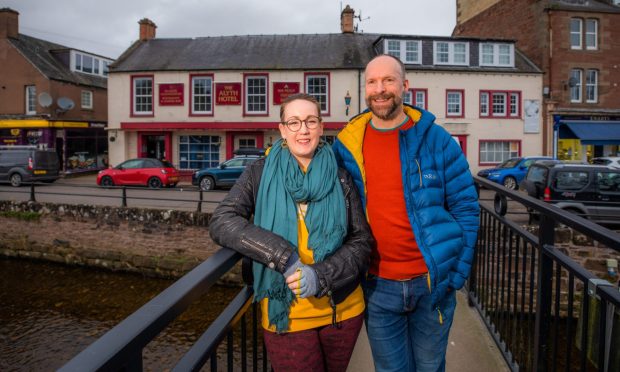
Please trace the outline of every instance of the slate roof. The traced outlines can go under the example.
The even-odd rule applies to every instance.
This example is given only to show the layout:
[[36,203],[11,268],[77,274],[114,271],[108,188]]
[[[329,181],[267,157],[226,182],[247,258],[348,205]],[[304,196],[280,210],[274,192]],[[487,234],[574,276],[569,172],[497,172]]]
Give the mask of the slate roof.
[[591,0],[549,0],[549,4],[548,7],[552,9],[568,10],[573,11],[595,12],[614,13],[620,13],[620,7],[607,3],[601,1]]
[[[107,78],[74,72],[55,55],[55,53],[69,52],[72,48],[50,42],[19,33],[19,39],[8,38],[9,42],[37,68],[49,79],[62,81],[80,85],[102,88],[107,88]],[[92,53],[84,52],[93,55]]]
[[[367,63],[382,50],[381,38],[422,39],[431,49],[423,47],[425,55],[430,53],[430,63],[426,56],[423,65],[407,65],[407,70],[470,71],[474,70],[486,71],[541,73],[540,69],[519,52],[515,52],[515,68],[505,68],[470,66],[442,66],[432,65],[432,40],[455,40],[455,38],[406,35],[360,34],[299,34],[297,35],[248,35],[215,37],[162,39],[157,38],[146,41],[138,41],[122,54],[115,63],[110,66],[110,72],[200,71],[227,70],[318,70],[363,69]],[[462,38],[477,43],[481,41],[514,41],[510,40]],[[478,58],[477,45],[471,48],[473,58]]]

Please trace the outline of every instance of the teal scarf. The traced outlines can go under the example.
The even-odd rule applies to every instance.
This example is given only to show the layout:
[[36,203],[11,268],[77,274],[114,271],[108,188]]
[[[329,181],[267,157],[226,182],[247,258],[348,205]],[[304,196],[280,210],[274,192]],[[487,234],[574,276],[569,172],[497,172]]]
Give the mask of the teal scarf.
[[[328,144],[318,147],[305,174],[288,149],[283,147],[281,138],[273,146],[267,156],[258,192],[254,219],[254,223],[283,237],[298,250],[298,231],[297,202],[308,202],[305,221],[309,234],[308,246],[313,252],[314,261],[319,263],[341,246],[347,231],[346,220],[346,208],[343,192],[338,179],[338,168],[333,151]],[[264,298],[268,298],[268,316],[270,325],[276,325],[276,332],[284,332],[288,330],[290,307],[296,297],[286,284],[283,275],[255,261],[253,265],[254,283],[254,301],[259,301]]]

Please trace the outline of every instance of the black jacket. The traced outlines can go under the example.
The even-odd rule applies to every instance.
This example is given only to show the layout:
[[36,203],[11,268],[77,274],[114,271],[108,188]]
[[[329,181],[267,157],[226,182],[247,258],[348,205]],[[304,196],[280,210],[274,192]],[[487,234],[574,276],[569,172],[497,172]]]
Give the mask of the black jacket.
[[[255,225],[249,221],[254,213],[260,180],[263,172],[265,159],[260,159],[247,168],[225,198],[215,210],[209,224],[211,236],[216,243],[235,250],[252,259],[282,273],[294,248],[283,237]],[[318,297],[329,295],[334,304],[341,303],[356,288],[368,267],[371,248],[374,243],[362,206],[360,197],[349,174],[344,169],[339,169],[338,174],[344,194],[347,210],[348,232],[341,247],[323,261],[311,265],[316,271],[319,281]]]

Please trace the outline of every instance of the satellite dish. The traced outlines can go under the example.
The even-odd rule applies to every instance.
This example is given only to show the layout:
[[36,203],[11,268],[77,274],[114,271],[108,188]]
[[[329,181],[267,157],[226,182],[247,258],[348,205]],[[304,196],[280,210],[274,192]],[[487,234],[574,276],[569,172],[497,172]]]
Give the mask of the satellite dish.
[[45,108],[49,107],[53,102],[53,100],[50,94],[46,92],[43,92],[38,95],[38,101],[39,105]]
[[66,111],[70,110],[75,107],[74,101],[67,97],[61,97],[57,99],[57,104],[61,110]]

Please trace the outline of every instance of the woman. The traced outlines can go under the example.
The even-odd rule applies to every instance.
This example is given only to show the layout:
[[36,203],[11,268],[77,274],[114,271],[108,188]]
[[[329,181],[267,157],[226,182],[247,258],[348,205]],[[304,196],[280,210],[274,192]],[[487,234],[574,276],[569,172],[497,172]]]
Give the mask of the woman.
[[364,305],[363,294],[359,284],[362,275],[366,272],[373,239],[366,221],[360,199],[349,175],[337,166],[331,147],[321,140],[323,128],[318,101],[308,94],[296,94],[285,99],[281,105],[279,129],[282,137],[270,149],[265,159],[258,160],[247,169],[215,211],[210,222],[210,235],[220,245],[234,249],[253,260],[255,302],[260,300],[265,342],[274,371],[310,370],[315,371],[345,371],[349,361],[362,324]]

